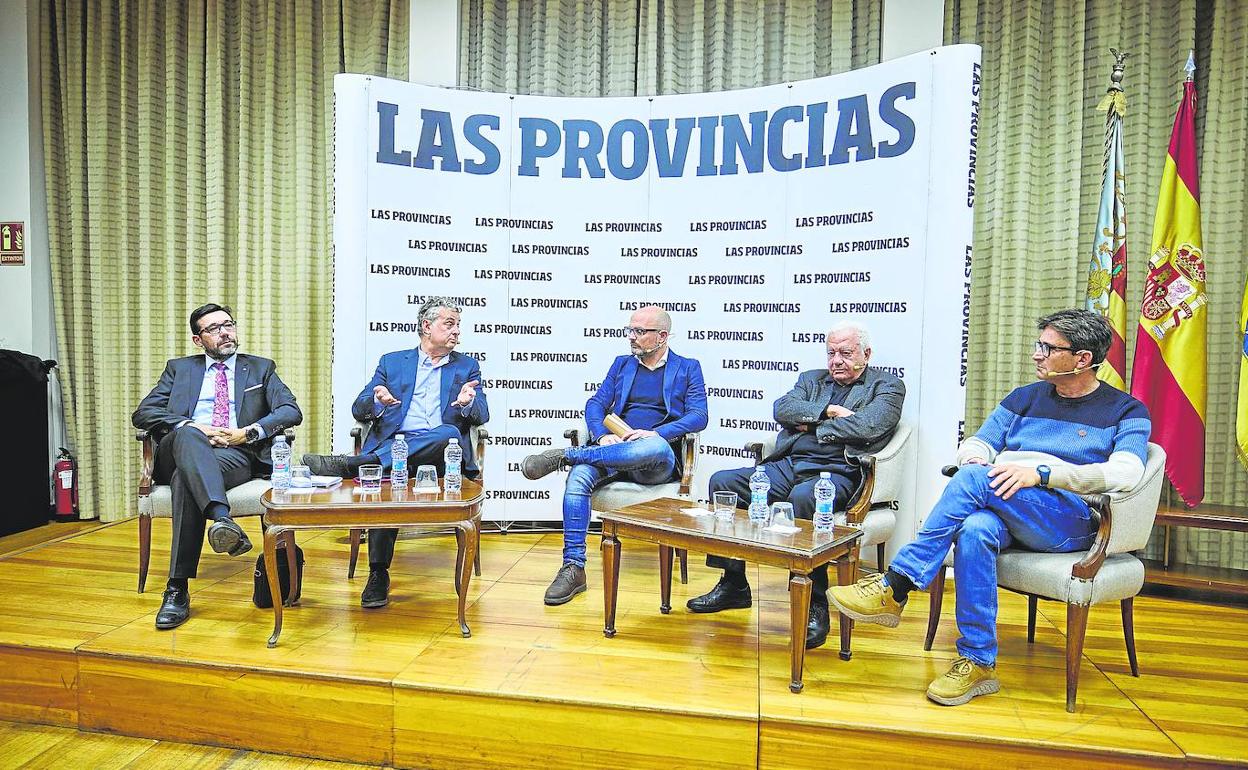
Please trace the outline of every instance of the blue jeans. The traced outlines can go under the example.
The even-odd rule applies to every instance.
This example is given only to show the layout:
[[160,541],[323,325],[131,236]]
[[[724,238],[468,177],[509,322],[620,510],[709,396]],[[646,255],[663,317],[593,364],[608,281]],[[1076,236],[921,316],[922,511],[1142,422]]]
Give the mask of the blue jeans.
[[584,567],[586,560],[586,540],[591,511],[590,502],[593,490],[610,481],[623,480],[645,485],[668,483],[674,475],[676,458],[671,446],[661,437],[654,436],[605,446],[572,447],[564,451],[565,458],[572,466],[567,478],[563,500],[564,548],[563,554],[564,562]]
[[959,654],[983,666],[994,666],[997,655],[996,622],[998,603],[996,556],[1016,541],[1021,547],[1040,552],[1069,552],[1089,549],[1098,527],[1086,503],[1074,493],[1065,490],[1034,487],[1019,489],[1008,501],[996,496],[989,486],[988,465],[966,465],[957,472],[927,518],[915,540],[900,549],[889,568],[909,578],[918,588],[926,588],[937,575],[951,546],[956,543],[954,558],[957,622],[961,636],[956,644]]

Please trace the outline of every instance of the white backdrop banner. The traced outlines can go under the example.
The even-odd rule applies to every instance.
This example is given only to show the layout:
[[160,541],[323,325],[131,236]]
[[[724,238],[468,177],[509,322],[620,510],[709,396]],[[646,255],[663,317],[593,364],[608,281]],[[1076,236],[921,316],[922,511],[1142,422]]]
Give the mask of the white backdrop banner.
[[492,520],[558,520],[563,475],[530,482],[517,469],[524,454],[563,444],[562,432],[583,422],[583,407],[615,356],[629,351],[622,331],[633,309],[652,302],[673,315],[672,350],[701,360],[709,395],[710,424],[702,435],[695,487],[700,497],[712,472],[745,464],[742,445],[776,430],[771,407],[804,370],[824,367],[823,335],[836,318],[864,321],[872,333],[873,363],[904,379],[908,391],[903,418],[916,428],[910,447],[913,471],[900,510],[900,542],[907,540],[942,488],[938,468],[949,460],[962,432],[980,67],[978,47],[953,45],[837,76],[739,91],[646,98],[547,98],[451,90],[356,75],[336,77],[335,282],[333,387],[336,451],[349,450],[350,405],[384,353],[417,345],[416,309],[429,295],[449,295],[463,306],[460,351],[480,359],[491,411],[485,478],[490,497],[484,516]]

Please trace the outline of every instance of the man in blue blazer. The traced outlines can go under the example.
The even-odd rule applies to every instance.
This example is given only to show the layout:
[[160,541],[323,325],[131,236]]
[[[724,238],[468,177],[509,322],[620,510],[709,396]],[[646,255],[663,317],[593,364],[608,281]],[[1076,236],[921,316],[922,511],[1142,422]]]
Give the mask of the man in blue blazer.
[[[622,479],[645,485],[663,484],[681,475],[674,446],[685,434],[703,431],[708,421],[706,390],[699,361],[677,355],[667,347],[672,322],[667,312],[656,306],[645,306],[632,314],[626,332],[632,354],[616,357],[598,390],[586,403],[585,417],[590,439],[589,446],[550,450],[524,458],[521,470],[528,479],[538,479],[564,466],[571,466],[563,498],[564,562],[544,596],[546,605],[561,605],[585,590],[586,537],[590,518],[590,499],[594,489],[607,482]],[[604,418],[613,412],[630,428],[619,436],[604,426]]]
[[[472,479],[480,472],[468,436],[469,428],[487,423],[489,415],[485,393],[481,390],[481,372],[478,360],[454,351],[460,336],[460,308],[447,297],[430,297],[418,311],[420,343],[416,349],[388,353],[381,358],[373,376],[352,405],[352,414],[360,421],[375,421],[358,456],[305,454],[302,459],[314,474],[353,477],[362,465],[380,464],[389,469],[392,460],[391,450],[396,436],[402,431],[408,441],[408,465],[432,464],[444,475],[443,453],[450,439],[458,439],[463,452],[463,473]],[[388,603],[389,567],[392,560],[397,529],[369,529],[370,576],[360,599],[364,608],[380,608]]]
[[271,471],[270,443],[275,435],[302,422],[302,415],[294,396],[278,375],[273,360],[239,353],[239,337],[230,307],[209,303],[192,310],[189,320],[193,343],[205,353],[169,360],[159,380],[132,415],[132,423],[155,439],[154,480],[171,486],[173,525],[169,578],[155,621],[156,628],[168,631],[189,619],[189,579],[195,577],[204,538],[205,522],[211,522],[207,536],[213,551],[237,557],[253,547],[245,533],[231,518],[227,490]]

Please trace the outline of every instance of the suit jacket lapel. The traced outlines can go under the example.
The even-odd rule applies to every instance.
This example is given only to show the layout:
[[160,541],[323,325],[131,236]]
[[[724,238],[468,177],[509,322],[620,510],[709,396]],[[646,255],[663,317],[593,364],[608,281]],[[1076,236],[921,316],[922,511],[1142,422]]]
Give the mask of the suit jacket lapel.
[[420,360],[420,349],[409,350],[404,359],[403,365],[399,373],[400,397],[401,401],[399,415],[400,425],[409,409],[414,390],[414,385]]
[[639,365],[636,357],[630,357],[623,366],[620,381],[620,389],[616,396],[615,402],[613,408],[616,414],[620,413],[630,391]]
[[178,385],[178,397],[182,403],[173,405],[180,408],[170,410],[183,414],[188,418],[192,417],[203,385],[206,364],[204,355],[190,357],[189,366],[186,367],[184,381]]
[[249,375],[249,363],[243,355],[239,354],[236,358],[236,369],[234,375],[234,416],[236,426],[242,427],[241,409],[245,392],[250,383],[248,379]]
[[667,362],[665,363],[663,377],[663,397],[666,414],[670,416],[672,412],[669,394],[672,392],[677,362],[676,356],[669,351]]
[[440,378],[440,409],[444,412],[453,399],[452,389],[455,387],[457,377],[453,376],[449,376],[458,369],[457,353],[453,351],[448,354],[448,359],[446,364],[439,368]]

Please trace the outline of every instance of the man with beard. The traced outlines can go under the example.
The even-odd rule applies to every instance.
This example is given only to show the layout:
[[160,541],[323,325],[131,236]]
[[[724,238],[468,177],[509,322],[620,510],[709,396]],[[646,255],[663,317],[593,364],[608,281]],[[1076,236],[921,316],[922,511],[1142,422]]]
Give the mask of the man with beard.
[[[543,597],[546,605],[562,605],[585,590],[586,541],[593,490],[608,482],[621,479],[644,485],[663,484],[679,477],[681,470],[674,446],[686,434],[702,431],[708,423],[706,391],[699,361],[677,355],[667,347],[672,322],[668,313],[658,306],[646,306],[633,313],[625,330],[632,354],[616,357],[598,390],[586,403],[585,418],[590,438],[589,446],[550,450],[524,458],[521,472],[533,481],[565,466],[571,466],[563,499],[564,546],[563,564]],[[621,436],[614,435],[603,423],[612,412],[631,428]]]
[[205,354],[169,360],[155,388],[145,397],[131,417],[135,427],[148,431],[157,442],[154,463],[154,481],[171,485],[173,525],[169,578],[155,622],[157,629],[173,629],[190,618],[188,579],[196,576],[206,522],[211,521],[207,539],[215,552],[237,557],[253,547],[243,529],[231,519],[226,491],[270,470],[272,437],[303,420],[294,396],[277,374],[273,360],[238,353],[237,326],[229,307],[210,303],[193,310],[189,320],[193,341]]
[[[362,465],[379,464],[388,470],[392,463],[391,451],[396,435],[403,433],[408,444],[408,467],[431,464],[444,476],[444,451],[451,438],[458,440],[463,452],[463,475],[474,479],[480,474],[468,435],[470,427],[487,423],[489,415],[485,393],[480,391],[481,369],[476,359],[454,351],[460,340],[460,307],[447,297],[430,297],[418,310],[419,345],[413,349],[388,353],[381,358],[373,376],[351,407],[356,420],[375,422],[357,456],[304,454],[303,461],[314,474],[354,477]],[[369,577],[360,599],[364,608],[379,608],[388,604],[389,570],[398,530],[375,528],[368,531]]]
[[[812,519],[814,511],[814,488],[822,472],[829,472],[838,508],[842,508],[861,480],[861,472],[855,458],[881,450],[889,441],[900,419],[905,393],[904,383],[890,372],[868,366],[872,351],[869,334],[863,325],[852,322],[836,322],[826,336],[827,368],[802,372],[792,390],[774,403],[774,419],[782,426],[773,451],[761,464],[771,483],[768,502],[789,501],[797,518]],[[704,613],[751,607],[752,597],[743,561],[708,554],[707,565],[724,569],[723,575],[711,592],[687,601],[690,611]],[[805,645],[808,649],[824,645],[829,627],[827,566],[811,572],[813,586]],[[740,508],[750,504],[749,480],[753,467],[716,472],[709,482],[709,497],[719,490],[735,492]]]

